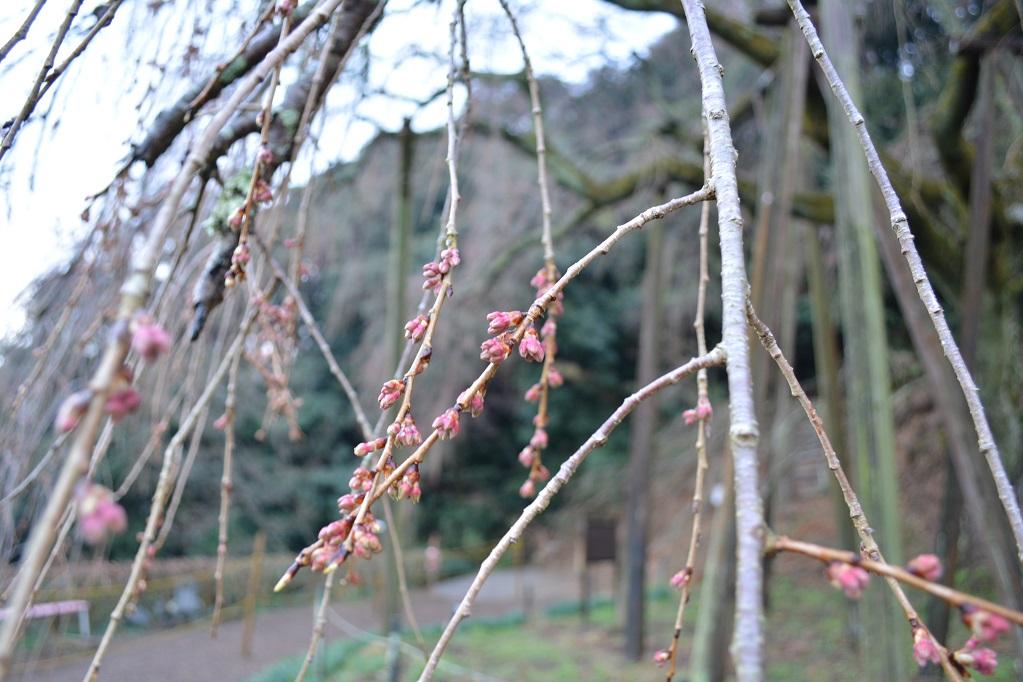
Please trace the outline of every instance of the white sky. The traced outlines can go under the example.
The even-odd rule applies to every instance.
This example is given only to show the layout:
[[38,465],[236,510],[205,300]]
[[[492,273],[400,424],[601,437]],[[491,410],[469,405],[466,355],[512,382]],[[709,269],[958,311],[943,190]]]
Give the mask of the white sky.
[[[24,318],[16,299],[33,278],[65,260],[82,227],[80,217],[85,197],[105,187],[128,150],[127,141],[139,139],[141,127],[180,92],[181,83],[169,80],[155,97],[144,90],[155,70],[148,62],[179,53],[190,30],[189,8],[205,7],[210,0],[174,0],[155,17],[165,31],[156,35],[128,30],[147,13],[143,0],[127,0],[115,19],[36,108],[41,115],[54,103],[54,116],[66,110],[58,126],[28,125],[21,130],[14,149],[0,163],[0,240],[0,336],[18,330]],[[558,0],[513,2],[536,71],[580,83],[589,71],[610,61],[625,61],[677,25],[668,15],[621,11],[600,0]],[[421,99],[444,85],[447,66],[425,58],[408,58],[409,51],[446,54],[453,0],[427,5],[409,0],[390,0],[384,19],[371,36],[370,87]],[[0,120],[6,120],[19,110],[69,2],[50,0],[27,37],[4,62],[17,65],[0,79]],[[521,58],[496,0],[472,0],[466,7],[472,68],[484,71],[509,72],[521,69]],[[317,168],[352,158],[375,133],[374,125],[350,116],[355,93],[347,87],[334,87],[327,105],[335,113],[313,165]],[[356,113],[394,131],[415,109],[413,104],[377,97],[360,103]],[[12,35],[35,0],[0,0],[0,43]],[[412,120],[414,129],[430,129],[442,124],[446,116],[442,97]],[[237,44],[237,27],[225,27],[222,35],[208,35],[210,43]],[[308,160],[293,176],[302,183],[311,170]],[[99,4],[99,0],[87,0],[79,17],[85,17]],[[77,41],[72,33],[58,57],[58,63]],[[140,51],[148,56],[136,63]]]

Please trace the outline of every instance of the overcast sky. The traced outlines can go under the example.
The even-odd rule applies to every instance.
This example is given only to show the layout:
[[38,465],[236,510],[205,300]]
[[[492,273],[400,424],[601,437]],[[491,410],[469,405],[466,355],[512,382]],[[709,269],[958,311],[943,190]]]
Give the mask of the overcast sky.
[[[150,18],[147,0],[127,0],[115,19],[36,108],[40,115],[53,108],[49,126],[33,124],[22,129],[14,149],[0,163],[0,219],[4,248],[0,248],[0,334],[10,334],[24,322],[17,298],[33,278],[64,260],[83,226],[79,218],[86,196],[106,187],[132,141],[163,105],[173,100],[185,83],[170,75],[154,95],[147,89],[159,63],[181,53],[197,7],[206,7],[211,0],[174,0]],[[621,11],[600,0],[548,0],[544,2],[511,2],[517,9],[535,70],[580,83],[589,70],[613,61],[623,64],[676,25],[676,20],[665,15]],[[446,66],[428,58],[409,58],[410,51],[446,53],[452,0],[416,6],[413,0],[390,0],[385,18],[371,37],[370,87],[421,99],[445,84]],[[415,105],[378,97],[360,103],[352,116],[355,93],[351,88],[336,87],[327,102],[334,115],[315,158],[296,168],[295,177],[301,183],[313,168],[352,158],[377,129],[363,117],[394,131]],[[6,59],[0,81],[0,120],[6,120],[18,111],[70,1],[48,1],[28,37]],[[499,72],[520,70],[521,58],[496,0],[471,0],[466,9],[469,26],[470,59],[474,69]],[[5,41],[17,28],[35,0],[0,0],[0,42]],[[417,129],[429,129],[444,123],[444,102],[440,100],[416,115],[412,125]],[[238,26],[223,26],[219,35],[209,34],[206,47],[219,53],[238,43]],[[100,0],[86,0],[79,17],[88,17]],[[78,42],[72,33],[57,62]],[[141,25],[147,30],[133,32],[130,27]]]

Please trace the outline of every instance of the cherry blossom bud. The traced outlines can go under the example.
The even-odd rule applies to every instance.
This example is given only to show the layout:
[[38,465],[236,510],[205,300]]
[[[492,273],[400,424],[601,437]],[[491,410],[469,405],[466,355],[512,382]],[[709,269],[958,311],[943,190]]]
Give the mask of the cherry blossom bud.
[[547,447],[549,441],[547,432],[543,429],[536,429],[530,441],[530,445],[536,449],[543,449]]
[[962,620],[971,630],[978,639],[983,642],[993,642],[1011,629],[1011,625],[1004,617],[967,605],[962,608]]
[[423,289],[437,291],[441,285],[443,274],[440,269],[438,263],[430,262],[424,265],[422,270],[424,279]]
[[971,637],[963,648],[954,653],[954,658],[960,665],[973,668],[979,673],[983,675],[991,675],[995,672],[997,665],[997,653],[989,648],[979,648],[979,642],[976,638]]
[[917,664],[922,667],[930,663],[940,663],[941,659],[941,654],[939,649],[930,634],[921,627],[917,627],[914,632],[913,656]]
[[135,411],[141,405],[141,398],[138,392],[132,387],[128,387],[117,391],[108,396],[105,406],[105,410],[115,422],[118,422],[127,415]]
[[537,335],[536,330],[530,327],[526,332],[519,345],[519,353],[524,359],[536,362],[542,362],[544,358],[544,348]]
[[222,431],[227,429],[228,423],[228,416],[225,412],[215,420],[213,424],[214,428]]
[[405,446],[414,446],[419,445],[422,441],[422,437],[415,423],[414,419],[410,416],[406,416],[397,432],[395,436],[395,442],[400,445]]
[[135,317],[132,324],[132,348],[147,361],[153,361],[162,354],[168,352],[171,346],[171,338],[167,331],[155,321],[153,317],[147,314],[140,314]]
[[412,485],[412,489],[409,494],[409,498],[413,503],[417,503],[421,500],[422,491],[419,483],[415,483]]
[[544,288],[549,284],[546,268],[542,268],[530,279],[530,285],[537,289]]
[[251,253],[248,245],[244,243],[240,243],[233,252],[232,257],[232,264],[242,266],[248,264],[251,259]]
[[230,227],[236,230],[241,227],[245,217],[245,212],[244,207],[237,207],[229,217],[227,222]]
[[56,430],[60,433],[68,433],[76,427],[87,410],[92,397],[92,391],[85,389],[74,393],[64,399],[58,409],[54,424]]
[[[261,145],[258,150],[257,157],[258,162],[263,165],[269,164],[273,161],[274,157],[273,153],[268,145]],[[284,0],[287,2],[291,2],[293,0]],[[279,4],[278,8],[280,8]]]
[[563,375],[552,365],[548,370],[547,380],[548,384],[551,388],[557,388],[563,385],[564,381]]
[[541,396],[542,390],[542,386],[538,383],[531,386],[524,395],[524,399],[529,402],[535,402],[539,400]]
[[659,667],[663,667],[670,659],[670,655],[669,651],[661,649],[655,652],[653,658],[653,662]]
[[422,340],[427,330],[429,319],[426,315],[419,315],[409,321],[405,326],[405,337],[417,343]]
[[482,390],[476,393],[470,399],[467,407],[471,416],[474,418],[478,417],[482,412],[484,408],[484,391]]
[[934,554],[921,554],[910,561],[907,565],[907,570],[917,576],[930,581],[936,581],[942,576],[943,570],[940,559]]
[[543,325],[540,332],[542,337],[546,339],[548,337],[556,335],[557,325],[556,321],[552,318],[548,318]]
[[849,599],[858,599],[869,582],[869,575],[864,569],[841,562],[832,562],[827,569],[827,573],[829,580],[833,586],[843,591]]
[[499,334],[507,330],[520,324],[524,320],[523,312],[515,310],[516,311],[495,311],[491,312],[487,315],[488,325],[488,333],[492,335]]
[[678,589],[682,588],[690,582],[691,572],[689,569],[683,569],[672,576],[669,582],[670,582],[671,587]]
[[123,533],[127,527],[127,519],[125,511],[114,499],[112,492],[103,486],[91,483],[87,483],[80,486],[76,492],[79,532],[86,543],[94,545],[103,541],[111,534]]
[[519,495],[523,498],[532,498],[535,494],[535,485],[532,479],[528,479],[519,487]]
[[382,449],[386,443],[386,438],[378,438],[371,441],[359,443],[354,449],[354,454],[359,457],[363,457],[377,450]]
[[507,358],[511,352],[511,348],[508,343],[506,337],[503,335],[498,337],[489,338],[481,344],[480,359],[490,363],[498,364]]
[[269,202],[273,200],[273,194],[268,184],[263,179],[257,180],[253,189],[253,198],[256,202],[263,203]]
[[456,248],[448,248],[440,252],[440,263],[446,266],[445,272],[459,265],[461,261],[460,258],[460,251]]
[[530,445],[521,450],[518,456],[518,460],[521,465],[526,468],[531,468],[536,458],[536,452]]
[[296,8],[297,4],[297,0],[278,0],[277,5],[277,12],[283,15],[289,14]]
[[532,478],[540,482],[545,482],[550,479],[550,474],[549,469],[545,466],[542,465],[533,472]]
[[352,511],[358,504],[356,496],[350,493],[338,497],[337,504],[340,511]]
[[382,387],[378,397],[378,402],[380,409],[387,409],[396,403],[403,393],[405,389],[405,385],[403,381],[395,379],[385,383]]
[[457,435],[460,429],[459,422],[459,413],[453,408],[449,408],[434,420],[432,427],[439,431],[439,435],[441,439],[450,439]]

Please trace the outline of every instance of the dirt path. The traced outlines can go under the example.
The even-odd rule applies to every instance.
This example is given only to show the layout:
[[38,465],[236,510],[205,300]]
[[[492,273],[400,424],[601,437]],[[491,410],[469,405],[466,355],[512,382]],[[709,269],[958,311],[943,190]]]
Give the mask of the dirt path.
[[[246,658],[240,654],[242,622],[233,621],[222,624],[218,640],[210,639],[208,620],[175,629],[147,634],[123,636],[115,640],[107,654],[100,677],[109,682],[224,682],[246,679],[285,657],[304,652],[308,645],[313,614],[311,606],[275,609],[259,613],[256,619],[252,656]],[[495,572],[480,593],[474,615],[485,619],[522,611],[525,592],[532,591],[532,603],[540,604],[571,600],[577,597],[575,584],[570,574],[528,567],[520,571],[511,570]],[[411,596],[417,618],[422,626],[445,622],[471,581],[472,575],[443,581],[430,589],[413,590]],[[57,662],[40,662],[12,677],[19,682],[79,682],[88,668],[90,657],[84,656]],[[337,612],[350,623],[375,627],[377,620],[371,600],[337,603]],[[328,623],[324,636],[330,641],[348,637],[336,624]]]

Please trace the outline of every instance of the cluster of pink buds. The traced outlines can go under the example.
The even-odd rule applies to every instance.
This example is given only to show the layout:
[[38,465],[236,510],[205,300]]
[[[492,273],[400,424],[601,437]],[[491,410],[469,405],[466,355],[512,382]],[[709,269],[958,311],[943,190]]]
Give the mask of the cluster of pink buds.
[[373,473],[367,469],[359,467],[354,470],[349,482],[349,486],[354,493],[363,493],[372,490],[373,484]]
[[1008,620],[1001,616],[966,604],[961,609],[963,623],[970,629],[974,637],[982,642],[994,642],[1002,635],[1010,631],[1011,626]]
[[510,333],[504,333],[488,339],[481,344],[480,360],[490,363],[499,364],[511,355],[512,347],[512,338]]
[[941,578],[943,570],[940,558],[933,554],[921,554],[908,562],[906,567],[909,572],[923,579],[934,582]]
[[406,470],[400,480],[395,485],[391,492],[395,499],[399,500],[407,498],[417,504],[421,498],[420,475],[418,464],[412,464]]
[[433,421],[432,428],[438,431],[440,439],[450,439],[455,437],[460,431],[459,416],[459,412],[454,406],[446,410]]
[[358,558],[368,559],[374,554],[380,553],[383,548],[378,535],[384,530],[382,524],[374,519],[371,513],[367,512],[364,521],[353,529],[353,552]]
[[488,333],[492,335],[497,335],[510,330],[522,323],[524,316],[522,312],[517,310],[513,311],[495,311],[491,312],[487,315],[488,325]]
[[970,637],[962,648],[953,653],[954,660],[963,667],[972,668],[981,675],[993,675],[997,667],[997,653],[992,649],[980,646],[980,641],[975,637]]
[[309,557],[310,566],[313,571],[322,572],[329,564],[341,551],[341,546],[348,536],[351,529],[352,521],[348,519],[340,519],[330,523],[320,529],[318,537],[322,544],[312,551]]
[[403,380],[394,379],[386,382],[381,389],[378,398],[379,409],[386,410],[395,404],[405,391],[405,384]]
[[127,518],[124,508],[115,501],[112,491],[103,486],[91,483],[83,483],[78,489],[76,495],[79,532],[85,542],[91,545],[96,545],[103,541],[111,534],[120,534],[127,529]]
[[371,453],[384,448],[386,443],[386,438],[378,438],[371,441],[359,443],[354,449],[354,454],[359,457],[363,457]]
[[866,570],[858,566],[836,561],[829,564],[827,571],[828,579],[833,586],[843,591],[846,596],[851,599],[857,599],[861,597],[863,591],[869,583],[869,575]]
[[519,350],[520,356],[524,359],[535,362],[542,362],[545,354],[544,348],[535,329],[530,327],[525,333],[519,345]]
[[151,362],[170,350],[172,340],[168,332],[148,313],[140,312],[133,319],[131,325],[132,338],[131,343],[133,349],[146,361]]
[[713,410],[708,398],[705,396],[699,396],[696,407],[684,411],[682,416],[686,425],[691,425],[699,421],[704,421],[709,420],[712,416]]
[[439,259],[424,265],[422,270],[424,279],[423,289],[437,292],[442,284],[443,277],[447,274],[455,267],[460,264],[460,254],[457,248],[451,247],[441,251]]
[[132,370],[126,366],[122,366],[117,374],[113,385],[107,397],[104,409],[110,416],[115,423],[136,410],[141,404],[141,397],[137,390],[132,386],[133,376]]
[[930,634],[922,627],[916,627],[913,632],[913,657],[917,664],[922,667],[929,663],[933,663],[937,664],[941,662],[941,652],[939,647]]
[[411,415],[406,415],[399,425],[399,422],[392,423],[388,430],[388,434],[393,436],[396,444],[400,446],[416,446],[422,443],[422,436],[416,425],[415,421]]
[[421,341],[424,337],[428,327],[429,319],[426,315],[420,314],[405,324],[405,337],[415,342]]

